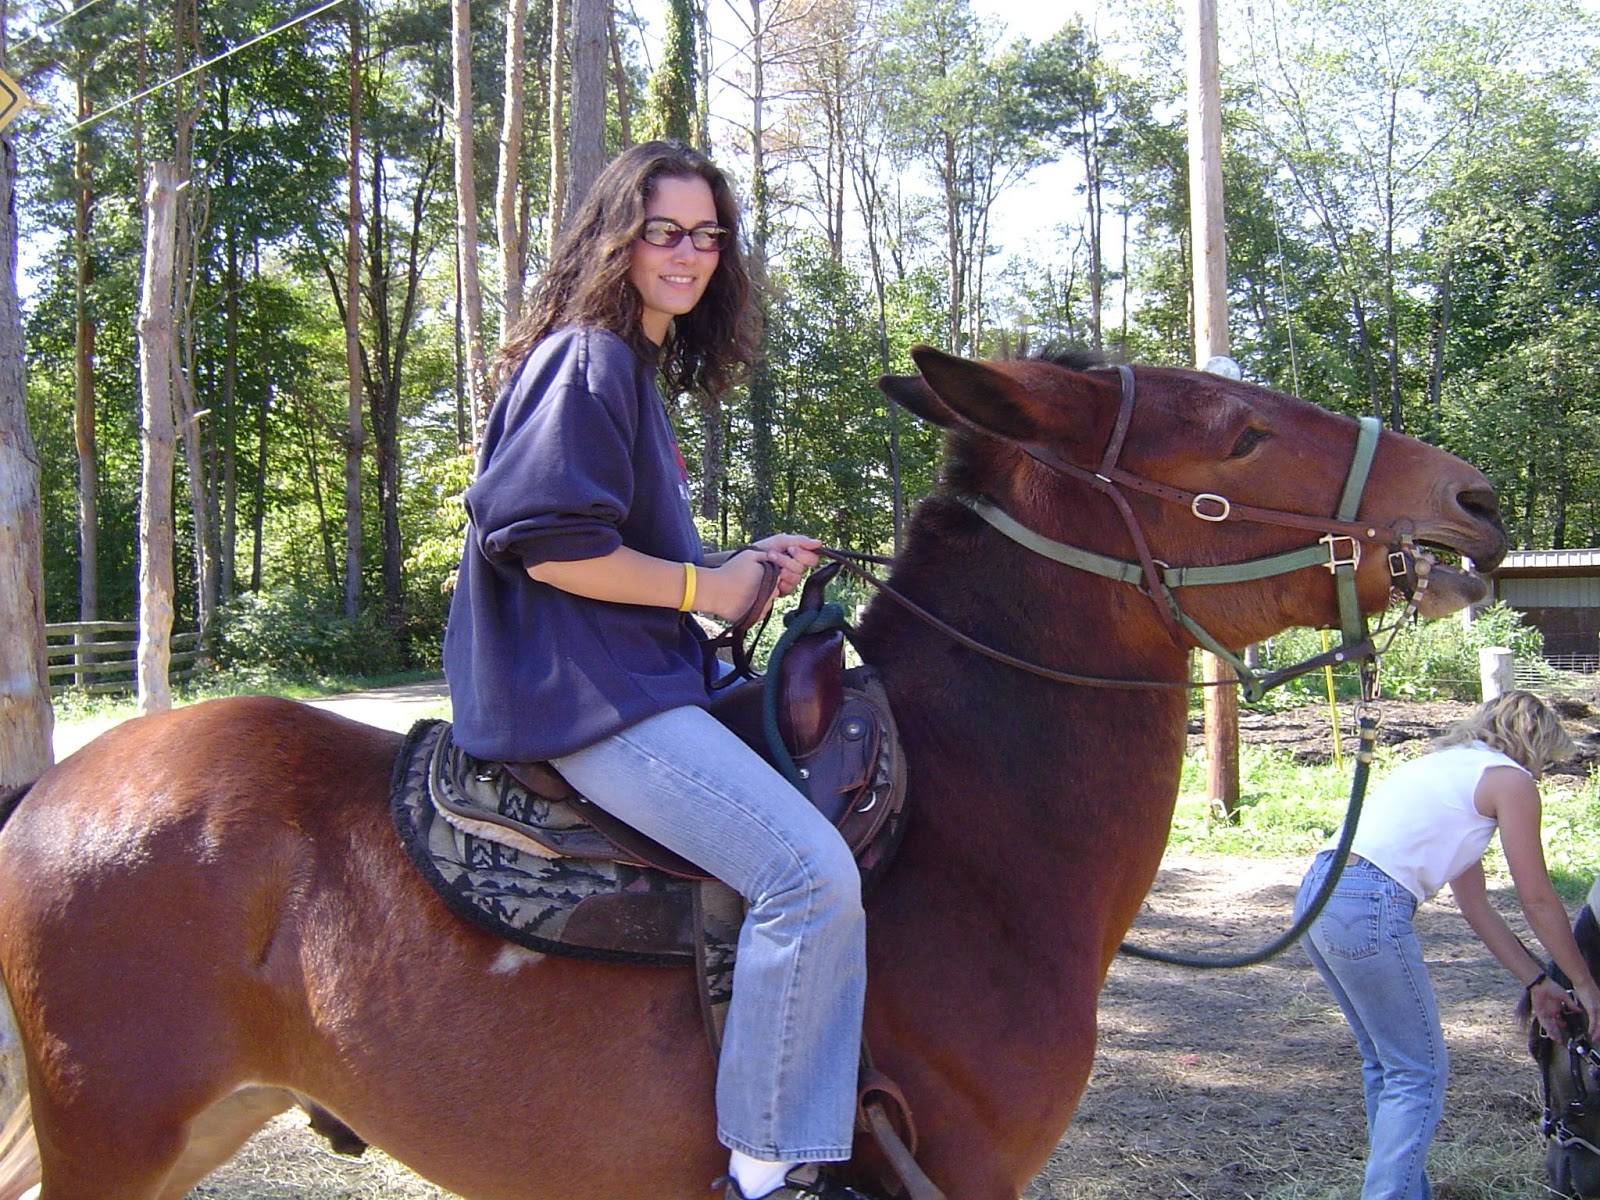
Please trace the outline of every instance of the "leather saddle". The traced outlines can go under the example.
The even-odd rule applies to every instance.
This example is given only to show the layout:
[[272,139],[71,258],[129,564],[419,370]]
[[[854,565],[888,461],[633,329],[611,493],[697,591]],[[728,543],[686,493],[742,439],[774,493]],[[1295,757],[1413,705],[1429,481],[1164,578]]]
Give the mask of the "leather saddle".
[[[822,620],[826,587],[840,567],[835,561],[813,571],[803,586],[799,603],[786,620],[803,632],[781,640],[776,670],[766,676],[752,675],[716,692],[709,711],[768,761],[787,772],[813,804],[839,829],[865,872],[882,866],[893,848],[874,841],[902,808],[905,788],[898,738],[884,691],[870,667],[845,668],[843,620]],[[708,880],[709,873],[586,800],[549,762],[505,762],[497,765],[536,797],[579,817],[581,824],[548,838],[536,827],[518,826],[555,856],[607,861],[654,868],[683,879]],[[882,787],[887,759],[894,786]],[[773,724],[782,745],[773,746],[770,735]],[[735,629],[747,633],[749,623],[741,621]],[[751,609],[765,609],[764,599]]]

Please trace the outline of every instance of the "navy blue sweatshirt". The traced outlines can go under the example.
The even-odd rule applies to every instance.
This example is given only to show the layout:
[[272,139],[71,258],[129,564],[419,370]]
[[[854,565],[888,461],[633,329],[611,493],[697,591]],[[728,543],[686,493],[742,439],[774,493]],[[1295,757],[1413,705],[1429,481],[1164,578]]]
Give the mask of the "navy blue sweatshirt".
[[606,555],[622,545],[656,558],[701,563],[703,551],[693,522],[683,461],[650,366],[615,334],[593,329],[563,329],[538,344],[488,414],[476,479],[466,492],[469,525],[448,621],[443,653],[457,741],[470,753],[489,760],[541,760],[573,752],[660,711],[708,702],[700,642],[691,618],[670,608],[619,604],[583,598],[531,579],[526,570],[540,562],[585,560]]

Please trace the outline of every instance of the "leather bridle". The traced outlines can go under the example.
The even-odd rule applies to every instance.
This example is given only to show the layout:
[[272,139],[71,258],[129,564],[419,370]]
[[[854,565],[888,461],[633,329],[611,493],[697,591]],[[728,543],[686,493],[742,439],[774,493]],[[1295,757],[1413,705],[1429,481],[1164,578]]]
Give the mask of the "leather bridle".
[[[1183,633],[1235,668],[1247,699],[1257,699],[1273,686],[1329,663],[1377,658],[1357,596],[1356,575],[1365,542],[1388,543],[1390,574],[1413,600],[1426,585],[1431,559],[1414,545],[1408,523],[1384,524],[1355,521],[1381,432],[1380,423],[1373,417],[1360,417],[1357,443],[1336,510],[1328,517],[1236,503],[1217,493],[1189,491],[1131,473],[1118,464],[1137,398],[1133,369],[1120,365],[1121,400],[1118,415],[1097,469],[1089,470],[1067,460],[1045,443],[1020,443],[1022,449],[1033,459],[1057,474],[1082,482],[1108,498],[1117,510],[1139,557],[1136,562],[1115,558],[1043,537],[983,497],[964,497],[963,502],[1001,534],[1037,554],[1094,574],[1134,585],[1150,598],[1168,634],[1181,644]],[[1185,613],[1175,592],[1180,588],[1257,580],[1320,565],[1334,575],[1343,643],[1333,651],[1280,671],[1260,675]],[[1232,564],[1172,567],[1156,559],[1123,489],[1187,507],[1196,520],[1217,523],[1235,520],[1321,533],[1316,543],[1298,549]],[[963,423],[980,434],[993,435],[963,419]]]
[[1600,1073],[1600,1052],[1581,1034],[1569,1038],[1566,1047],[1572,1094],[1559,1113],[1554,1110],[1551,1098],[1550,1075],[1559,1046],[1540,1026],[1538,1030],[1542,1109],[1541,1133],[1562,1148],[1576,1146],[1600,1157],[1600,1148],[1574,1131],[1569,1123],[1593,1115],[1595,1111],[1595,1098],[1591,1094],[1586,1074],[1590,1068]]

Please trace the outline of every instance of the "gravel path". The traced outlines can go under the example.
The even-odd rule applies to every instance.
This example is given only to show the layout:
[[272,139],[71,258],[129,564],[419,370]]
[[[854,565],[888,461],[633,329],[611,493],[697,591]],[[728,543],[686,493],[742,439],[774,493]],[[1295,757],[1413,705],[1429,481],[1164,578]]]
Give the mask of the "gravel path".
[[[448,715],[448,690],[442,678],[325,697],[306,702],[312,706],[381,728],[404,732],[419,718],[432,715]],[[56,724],[53,736],[54,757],[59,761],[127,718],[115,717]]]

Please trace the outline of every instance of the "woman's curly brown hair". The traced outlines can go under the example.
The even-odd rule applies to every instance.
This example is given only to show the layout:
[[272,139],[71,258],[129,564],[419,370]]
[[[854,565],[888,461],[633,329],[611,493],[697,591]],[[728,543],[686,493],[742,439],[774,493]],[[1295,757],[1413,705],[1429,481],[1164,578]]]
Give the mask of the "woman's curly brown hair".
[[628,278],[634,241],[640,235],[657,178],[702,179],[710,186],[720,224],[732,231],[703,297],[689,313],[674,318],[666,344],[659,351],[659,365],[670,389],[716,397],[736,383],[756,357],[757,332],[750,277],[739,241],[739,210],[724,174],[702,154],[678,142],[654,141],[633,146],[608,163],[557,240],[548,267],[534,290],[525,313],[501,347],[493,367],[494,385],[503,388],[538,342],[560,328],[575,325],[607,329],[623,338],[648,361],[656,360],[658,352],[642,332],[640,296]]

